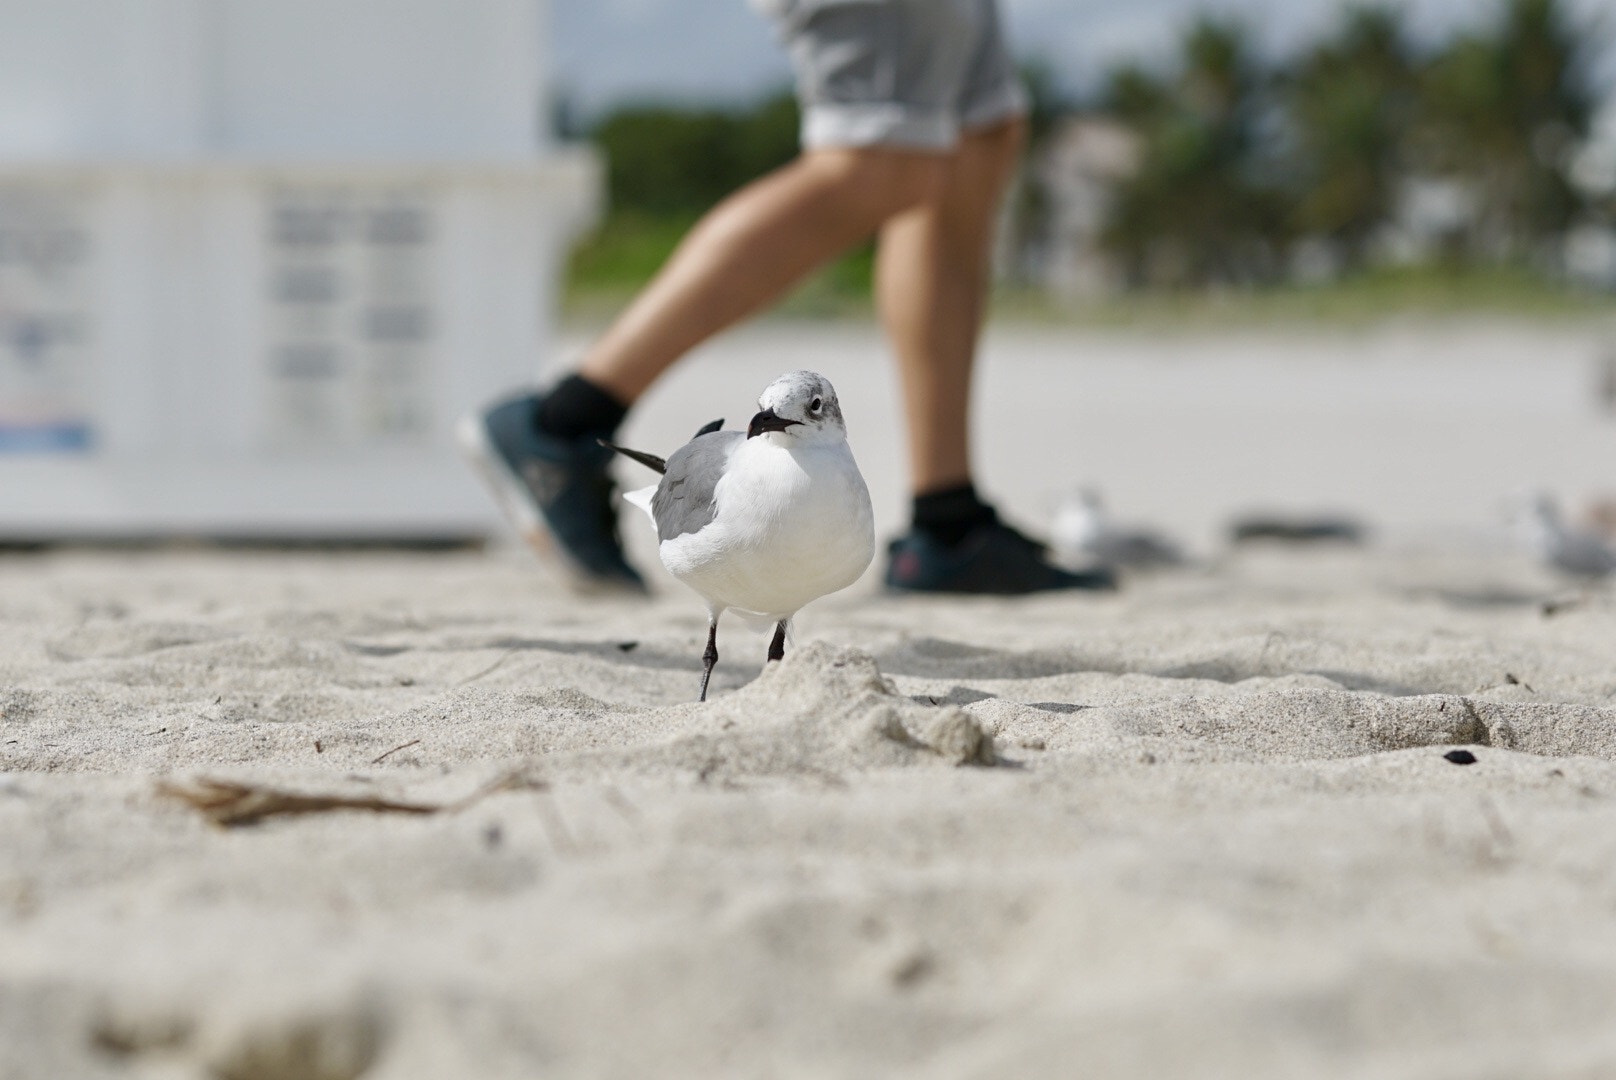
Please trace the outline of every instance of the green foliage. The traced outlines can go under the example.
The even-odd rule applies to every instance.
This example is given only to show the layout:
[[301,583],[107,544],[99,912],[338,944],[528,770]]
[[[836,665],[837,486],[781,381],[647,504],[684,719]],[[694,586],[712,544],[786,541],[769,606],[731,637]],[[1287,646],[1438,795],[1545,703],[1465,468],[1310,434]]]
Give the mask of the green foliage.
[[[603,316],[620,306],[653,276],[701,214],[745,184],[793,159],[798,151],[799,113],[793,95],[774,94],[748,109],[686,109],[673,106],[630,106],[611,113],[593,129],[592,138],[607,160],[608,211],[605,220],[574,252],[568,271],[567,303],[573,313],[589,317]],[[787,308],[801,314],[839,313],[868,296],[872,276],[873,247],[867,245],[827,267],[800,289]]]
[[1586,137],[1594,99],[1589,82],[1588,34],[1573,24],[1564,0],[1496,0],[1494,21],[1422,58],[1410,45],[1396,8],[1350,7],[1331,35],[1279,70],[1262,67],[1240,25],[1201,19],[1184,38],[1175,69],[1164,76],[1127,66],[1112,75],[1105,97],[1105,111],[1133,129],[1142,148],[1140,170],[1118,191],[1105,240],[1131,282],[1162,285],[1223,284],[1271,280],[1283,273],[1290,244],[1303,236],[1328,242],[1346,270],[1367,266],[1377,233],[1394,217],[1400,184],[1414,175],[1457,179],[1474,193],[1481,209],[1462,254],[1496,261],[1529,260],[1576,221],[1584,208],[1567,175],[1570,152]]
[[1397,10],[1388,8],[1350,8],[1336,34],[1307,52],[1291,71],[1285,96],[1295,140],[1294,151],[1299,189],[1294,210],[1297,232],[1334,241],[1349,268],[1364,265],[1373,233],[1393,212],[1397,184],[1405,169],[1407,136],[1417,103],[1417,69]]
[[1060,92],[1056,70],[1046,61],[1034,60],[1021,65],[1019,73],[1028,98],[1028,141],[1031,146],[1040,146],[1051,133],[1061,116],[1073,107]]
[[798,112],[793,96],[774,95],[752,110],[690,110],[667,106],[628,107],[611,113],[595,130],[592,137],[607,159],[609,200],[612,213],[666,215],[699,214],[742,185],[792,159],[797,152]]
[[1375,325],[1392,316],[1507,316],[1526,319],[1609,318],[1616,314],[1616,298],[1580,290],[1522,268],[1444,263],[1364,270],[1325,284],[1306,285],[1279,283],[1260,288],[1140,291],[1076,305],[1051,300],[1045,293],[1019,290],[999,294],[995,312],[1020,319],[1070,325],[1145,328],[1192,333],[1201,329],[1327,323],[1346,328]]
[[1427,167],[1469,177],[1480,191],[1484,229],[1479,238],[1491,254],[1517,255],[1548,234],[1565,229],[1575,217],[1579,202],[1566,174],[1568,153],[1587,134],[1594,98],[1589,81],[1585,39],[1558,0],[1502,0],[1497,23],[1483,32],[1461,36],[1434,58],[1422,80],[1419,152]]
[[695,215],[687,213],[656,214],[633,210],[622,210],[609,215],[599,228],[573,252],[568,274],[569,288],[577,291],[620,294],[630,293],[651,278],[695,220]]
[[1106,96],[1111,110],[1132,126],[1142,142],[1139,172],[1119,189],[1104,240],[1123,261],[1128,280],[1138,284],[1174,286],[1206,282],[1239,283],[1273,278],[1277,273],[1287,227],[1280,187],[1262,167],[1260,124],[1266,82],[1243,26],[1204,19],[1193,25],[1182,42],[1179,72],[1161,79],[1133,66],[1114,73]]
[[[565,306],[572,316],[589,320],[609,319],[657,272],[697,218],[692,214],[659,215],[635,211],[612,213],[572,254],[566,278]],[[842,315],[867,310],[873,276],[874,246],[867,243],[813,275],[783,304],[786,313],[805,316]]]

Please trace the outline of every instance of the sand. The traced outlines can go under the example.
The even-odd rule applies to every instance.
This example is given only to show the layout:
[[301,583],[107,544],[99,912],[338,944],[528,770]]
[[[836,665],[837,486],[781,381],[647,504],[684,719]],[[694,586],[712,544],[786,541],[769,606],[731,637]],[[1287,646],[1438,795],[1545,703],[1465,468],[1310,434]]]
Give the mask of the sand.
[[[520,554],[61,553],[0,561],[0,1074],[8,1077],[999,1076],[1604,1076],[1616,1071],[1616,620],[1606,602],[1545,618],[1530,601],[1539,572],[1507,556],[1445,557],[1341,550],[1240,552],[1217,566],[1138,579],[1116,597],[886,601],[869,588],[823,603],[782,665],[758,677],[764,638],[731,626],[709,705],[693,704],[703,617],[672,589],[651,604],[565,597]],[[205,777],[272,785],[295,792],[445,803],[512,776],[520,782],[460,810],[421,817],[338,810],[221,829],[156,786]],[[1478,760],[1461,767],[1442,755],[1461,744]]]
[[[0,1078],[17,1078],[866,1077],[1603,1077],[1616,1075],[1616,609],[1608,594],[1548,616],[1540,602],[1564,587],[1510,549],[1390,541],[1366,547],[1209,549],[1195,565],[1131,579],[1120,593],[1020,599],[885,598],[869,580],[806,611],[785,662],[761,674],[765,636],[727,622],[711,702],[695,704],[705,617],[691,595],[663,580],[651,602],[575,597],[518,550],[438,554],[68,550],[0,556]],[[327,809],[224,827],[175,794],[210,779],[291,794],[399,803],[436,813]]]

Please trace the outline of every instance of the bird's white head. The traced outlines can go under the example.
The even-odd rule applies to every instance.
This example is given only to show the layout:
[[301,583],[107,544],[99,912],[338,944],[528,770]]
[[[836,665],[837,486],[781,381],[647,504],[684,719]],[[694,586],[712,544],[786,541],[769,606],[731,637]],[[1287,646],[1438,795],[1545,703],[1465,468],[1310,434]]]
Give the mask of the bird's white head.
[[1565,529],[1556,500],[1545,491],[1534,490],[1517,493],[1506,502],[1506,518],[1515,535],[1527,547],[1545,558],[1561,542]]
[[783,375],[768,386],[758,400],[759,412],[752,418],[748,427],[748,438],[771,434],[784,442],[808,445],[833,443],[846,440],[846,426],[834,388],[826,378],[814,372],[802,370]]

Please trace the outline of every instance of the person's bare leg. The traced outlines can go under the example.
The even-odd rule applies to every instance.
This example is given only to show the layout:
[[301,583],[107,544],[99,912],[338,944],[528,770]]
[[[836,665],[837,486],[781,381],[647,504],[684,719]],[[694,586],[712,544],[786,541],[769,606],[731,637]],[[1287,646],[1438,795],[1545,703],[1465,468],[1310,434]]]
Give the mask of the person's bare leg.
[[876,148],[813,150],[735,193],[708,213],[687,235],[657,275],[587,353],[578,373],[625,405],[631,403],[674,361],[705,339],[767,306],[817,267],[871,235],[893,214],[937,196],[945,155]]
[[994,231],[1000,203],[1024,140],[1025,123],[1018,119],[965,134],[956,150],[947,157],[946,175],[935,196],[895,216],[881,229],[876,268],[876,298],[883,325],[896,354],[907,417],[911,490],[921,495],[970,482],[969,408],[972,372],[988,289]]

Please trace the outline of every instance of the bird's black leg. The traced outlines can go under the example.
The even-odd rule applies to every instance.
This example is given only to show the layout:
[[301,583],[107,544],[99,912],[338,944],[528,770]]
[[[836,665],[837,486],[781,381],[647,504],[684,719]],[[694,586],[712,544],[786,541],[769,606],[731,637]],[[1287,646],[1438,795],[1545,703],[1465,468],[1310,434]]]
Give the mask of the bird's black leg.
[[770,645],[767,657],[768,662],[783,660],[786,632],[786,621],[779,621],[776,630]]
[[710,623],[707,643],[703,655],[704,667],[700,691],[699,701],[705,702],[709,681],[714,667],[718,659],[718,653],[716,645],[716,639],[717,619],[715,617]]

